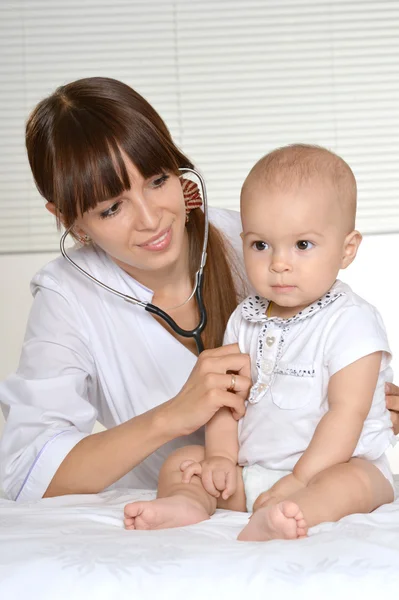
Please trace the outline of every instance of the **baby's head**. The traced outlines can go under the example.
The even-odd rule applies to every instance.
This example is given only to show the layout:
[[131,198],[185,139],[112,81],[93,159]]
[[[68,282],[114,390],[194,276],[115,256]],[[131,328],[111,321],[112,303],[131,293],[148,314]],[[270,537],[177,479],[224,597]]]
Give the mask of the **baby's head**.
[[360,233],[354,230],[356,211],[356,180],[349,166],[340,157],[322,147],[298,144],[277,149],[260,159],[251,170],[243,185],[241,193],[241,214],[243,229],[242,235],[246,268],[249,279],[256,291],[277,305],[279,316],[289,317],[310,304],[327,292],[333,284],[340,269],[346,268],[355,258],[361,239]]

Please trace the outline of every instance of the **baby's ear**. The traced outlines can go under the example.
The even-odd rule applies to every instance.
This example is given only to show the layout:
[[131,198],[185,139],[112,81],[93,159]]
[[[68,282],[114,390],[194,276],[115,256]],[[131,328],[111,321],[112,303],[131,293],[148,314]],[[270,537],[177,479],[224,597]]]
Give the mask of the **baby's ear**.
[[345,269],[352,263],[355,258],[357,254],[358,249],[362,240],[362,235],[356,230],[354,230],[348,234],[345,239],[343,249],[343,254],[341,264],[341,269]]

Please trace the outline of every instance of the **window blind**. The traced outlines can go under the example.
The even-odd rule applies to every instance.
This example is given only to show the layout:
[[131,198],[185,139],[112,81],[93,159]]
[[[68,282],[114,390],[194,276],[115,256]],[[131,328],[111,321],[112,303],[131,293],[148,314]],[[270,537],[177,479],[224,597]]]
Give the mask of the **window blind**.
[[364,233],[399,232],[399,5],[398,1],[330,0],[261,0],[244,2],[232,0],[155,0],[144,2],[136,0],[86,0],[63,2],[56,0],[3,0],[0,9],[0,207],[0,253],[56,251],[59,237],[52,217],[47,213],[31,177],[24,147],[24,122],[35,104],[59,85],[85,76],[108,76],[123,80],[144,95],[163,116],[178,144],[206,177],[210,204],[238,210],[240,186],[253,163],[272,148],[294,142],[317,143],[337,152],[352,166],[359,185],[358,228]]

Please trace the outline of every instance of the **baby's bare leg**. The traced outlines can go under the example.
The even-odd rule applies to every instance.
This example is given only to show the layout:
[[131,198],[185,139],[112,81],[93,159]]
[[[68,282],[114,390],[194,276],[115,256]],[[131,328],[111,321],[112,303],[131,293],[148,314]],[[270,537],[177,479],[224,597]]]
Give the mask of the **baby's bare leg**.
[[[354,458],[347,463],[333,466],[320,473],[312,479],[306,487],[291,495],[284,501],[276,505],[263,506],[256,511],[248,524],[240,534],[239,539],[247,541],[256,541],[287,537],[294,538],[301,536],[295,533],[295,528],[292,519],[301,520],[301,531],[305,522],[305,528],[314,526],[322,522],[331,521],[337,521],[345,516],[355,513],[369,513],[385,503],[393,502],[394,496],[392,486],[379,469],[366,460]],[[287,535],[287,518],[291,520],[293,534]]]
[[[200,462],[204,459],[204,446],[189,446],[177,450],[166,460],[160,472],[158,487],[157,499],[153,501],[140,501],[131,503],[125,506],[125,517],[124,521],[126,529],[158,529],[178,527],[196,523],[206,520],[214,513],[217,503],[217,499],[206,492],[199,476],[193,476],[190,483],[183,483],[180,466],[184,461],[189,460]],[[226,501],[219,500],[220,508],[228,508],[232,510],[245,510],[245,498],[241,470],[237,466],[239,470],[238,477],[237,492]]]
[[336,465],[320,473],[311,480],[307,487],[292,495],[289,499],[299,504],[309,527],[328,521],[337,521],[345,516],[355,513],[369,513],[383,504],[392,502],[394,498],[392,485],[375,465],[363,459],[353,458],[347,463]]
[[204,459],[204,448],[200,446],[188,446],[177,450],[168,457],[161,469],[159,477],[157,499],[153,501],[138,501],[126,505],[124,511],[125,517],[124,521],[126,529],[158,529],[178,527],[195,523],[208,519],[216,509],[216,500],[205,491],[198,476],[194,476],[189,484],[182,482],[182,472],[179,466],[186,460],[192,460],[198,463]]

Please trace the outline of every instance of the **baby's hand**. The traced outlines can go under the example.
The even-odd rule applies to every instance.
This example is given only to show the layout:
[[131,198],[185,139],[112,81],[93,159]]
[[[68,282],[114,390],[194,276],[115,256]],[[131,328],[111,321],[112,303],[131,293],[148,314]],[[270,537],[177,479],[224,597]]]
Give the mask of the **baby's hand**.
[[221,495],[223,499],[227,500],[236,490],[237,480],[237,465],[227,457],[216,456],[198,463],[193,461],[184,461],[180,467],[183,472],[182,482],[189,483],[194,475],[200,476],[205,490],[211,495],[217,498]]
[[290,473],[281,479],[268,490],[259,495],[254,504],[253,509],[254,512],[260,508],[260,507],[279,503],[306,486],[303,482],[296,478],[294,474]]

